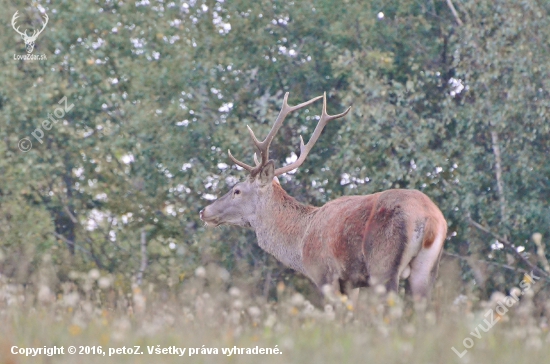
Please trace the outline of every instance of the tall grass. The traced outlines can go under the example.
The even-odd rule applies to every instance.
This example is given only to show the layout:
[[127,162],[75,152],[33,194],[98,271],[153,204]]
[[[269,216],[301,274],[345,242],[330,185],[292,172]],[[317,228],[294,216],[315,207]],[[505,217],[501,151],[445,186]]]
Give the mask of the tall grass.
[[[496,292],[486,301],[478,300],[475,295],[460,285],[454,275],[443,269],[430,304],[426,309],[415,310],[401,295],[387,294],[380,287],[362,290],[357,306],[342,296],[327,297],[314,305],[300,293],[279,282],[276,299],[267,300],[255,294],[246,284],[232,278],[215,276],[217,271],[198,269],[195,276],[183,279],[177,287],[167,290],[146,282],[141,287],[92,269],[88,272],[70,272],[68,281],[50,287],[46,274],[34,284],[20,285],[11,283],[4,276],[0,276],[0,362],[5,363],[107,363],[191,362],[196,363],[345,363],[349,362],[390,363],[504,363],[546,362],[550,352],[547,307],[536,299],[546,282],[538,281],[522,295],[520,301],[501,316],[494,312],[497,323],[486,332],[479,329],[488,311],[504,298],[506,292]],[[64,346],[65,355],[29,357],[11,354],[12,346],[24,347]],[[282,354],[260,355],[243,354],[223,355],[222,348],[277,348]],[[70,345],[77,347],[100,346],[105,355],[91,354],[67,354]],[[148,354],[148,348],[168,348],[173,346],[187,349],[183,357],[171,354]],[[108,355],[109,348],[132,348],[139,345],[142,355]],[[452,351],[464,352],[464,338],[470,338],[473,345],[461,359]],[[201,348],[217,348],[218,354],[200,354]],[[189,357],[189,348],[195,348],[197,353]]]

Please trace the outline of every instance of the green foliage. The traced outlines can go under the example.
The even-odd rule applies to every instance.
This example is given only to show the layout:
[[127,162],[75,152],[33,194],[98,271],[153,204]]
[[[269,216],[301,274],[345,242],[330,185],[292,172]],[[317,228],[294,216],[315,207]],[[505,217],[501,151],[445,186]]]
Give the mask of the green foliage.
[[[37,25],[42,6],[51,18],[45,31],[37,39],[34,54],[47,54],[47,60],[27,62],[13,60],[12,53],[24,53],[23,40],[11,29],[1,32],[0,117],[0,273],[24,282],[32,275],[32,266],[46,252],[55,258],[65,275],[74,267],[96,267],[132,280],[140,269],[140,233],[146,231],[148,259],[145,279],[173,284],[191,274],[199,263],[219,262],[233,274],[248,275],[253,271],[272,281],[286,278],[288,272],[257,247],[254,234],[233,228],[205,230],[197,212],[245,174],[229,164],[227,150],[250,162],[253,150],[245,129],[249,124],[258,135],[265,135],[279,109],[284,91],[289,91],[291,104],[328,92],[330,114],[353,105],[350,115],[328,126],[302,168],[281,180],[286,190],[301,201],[318,205],[343,195],[371,193],[390,188],[418,188],[428,194],[441,208],[454,235],[445,246],[449,252],[474,255],[500,263],[510,263],[502,250],[491,250],[492,238],[468,227],[467,214],[532,253],[535,247],[529,236],[538,230],[548,244],[550,220],[549,112],[549,7],[531,0],[518,3],[499,1],[463,1],[456,4],[464,25],[459,26],[444,2],[388,1],[351,2],[313,1],[279,2],[266,1],[98,2],[75,1],[37,6],[2,1],[6,21],[17,10],[24,14],[19,22]],[[313,129],[321,106],[314,106],[287,120],[273,145],[272,154],[280,166],[292,152],[298,153],[299,134],[307,138]],[[31,136],[65,96],[74,107],[44,135],[42,144]],[[502,194],[497,189],[493,133],[497,134],[502,160]],[[490,268],[487,288],[499,287],[502,270]],[[27,136],[34,146],[23,154],[16,143]],[[273,291],[275,285],[257,278],[259,290]],[[472,280],[469,268],[464,266],[463,279]],[[27,262],[16,270],[14,261]]]

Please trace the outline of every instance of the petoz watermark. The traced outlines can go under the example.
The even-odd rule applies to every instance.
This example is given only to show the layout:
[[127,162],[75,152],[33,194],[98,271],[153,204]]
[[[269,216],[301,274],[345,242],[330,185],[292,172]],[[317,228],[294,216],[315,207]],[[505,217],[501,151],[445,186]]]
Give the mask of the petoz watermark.
[[[532,284],[536,283],[540,278],[531,271],[529,274],[525,274],[524,279],[519,283],[520,289],[516,288],[510,289],[510,294],[503,299],[498,301],[496,307],[493,309],[489,309],[484,315],[485,319],[483,320],[486,327],[481,323],[477,325],[477,327],[469,334],[474,338],[481,339],[482,333],[479,331],[487,332],[508,312],[508,308],[512,307],[519,301],[519,297],[525,294],[530,289]],[[458,351],[454,346],[450,349],[460,358],[464,357],[470,348],[471,349],[475,343],[471,337],[466,337],[462,343],[465,349],[462,351]],[[495,310],[497,314],[495,317]]]
[[[68,105],[67,99],[66,95],[57,103],[62,106],[56,108],[53,112],[48,114],[48,118],[42,121],[41,126],[38,126],[31,134],[32,137],[41,144],[43,144],[43,139],[45,135],[44,130],[48,131],[64,117],[74,106],[74,104]],[[29,137],[25,137],[19,140],[18,145],[19,149],[23,152],[28,152],[32,147],[32,142],[29,135]]]

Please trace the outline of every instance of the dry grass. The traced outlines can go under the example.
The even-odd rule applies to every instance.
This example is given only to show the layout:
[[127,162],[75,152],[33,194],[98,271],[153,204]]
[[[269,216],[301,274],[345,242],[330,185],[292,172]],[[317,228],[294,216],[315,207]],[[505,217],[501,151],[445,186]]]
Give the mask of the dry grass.
[[[247,288],[236,283],[222,284],[202,270],[198,270],[198,277],[187,278],[175,289],[167,291],[146,283],[142,288],[135,286],[126,293],[121,283],[109,276],[103,276],[96,270],[84,273],[71,273],[71,281],[61,284],[59,293],[55,295],[45,281],[28,287],[8,283],[4,276],[0,278],[0,363],[72,363],[76,361],[90,363],[123,362],[142,363],[158,362],[237,363],[303,362],[322,363],[365,362],[430,363],[503,363],[544,362],[550,353],[548,328],[545,311],[535,307],[534,295],[545,283],[537,283],[487,332],[479,329],[480,339],[470,335],[485,318],[484,314],[505,296],[496,292],[488,302],[477,302],[473,296],[458,295],[453,279],[440,278],[430,309],[418,314],[397,295],[388,295],[375,289],[362,291],[357,307],[352,307],[344,297],[335,297],[320,306],[314,306],[301,295],[279,284],[277,301],[267,301],[250,293]],[[27,357],[9,354],[13,345],[22,347],[64,346],[66,351],[69,346],[101,346],[106,355],[68,355]],[[220,354],[174,355],[148,355],[147,346],[195,348],[217,348]],[[224,355],[220,348],[244,348],[263,347],[280,349],[281,355]],[[108,355],[109,348],[133,347],[139,345],[143,355]],[[464,350],[463,339],[470,337],[474,345],[460,360],[451,349]]]

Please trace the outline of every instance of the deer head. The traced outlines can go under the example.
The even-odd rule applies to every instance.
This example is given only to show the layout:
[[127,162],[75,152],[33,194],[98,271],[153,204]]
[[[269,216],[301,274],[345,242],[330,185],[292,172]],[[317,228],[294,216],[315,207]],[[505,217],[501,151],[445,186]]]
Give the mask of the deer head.
[[[249,175],[246,180],[235,185],[228,193],[200,212],[200,217],[207,225],[216,226],[223,224],[236,225],[246,227],[254,227],[256,221],[260,218],[258,211],[269,202],[269,198],[272,193],[274,177],[278,176],[298,168],[305,160],[309,152],[318,139],[327,123],[332,120],[345,116],[349,111],[351,107],[341,114],[333,115],[328,115],[326,109],[326,93],[296,106],[289,106],[287,102],[289,93],[287,92],[284,97],[282,108],[272,128],[264,140],[259,142],[251,128],[247,126],[251,138],[261,158],[259,161],[256,153],[254,154],[255,166],[251,166],[238,160],[228,151],[229,158],[237,165],[248,171]],[[286,166],[275,169],[274,161],[269,159],[269,147],[274,137],[282,125],[287,115],[292,112],[308,106],[323,97],[322,115],[308,143],[304,144],[303,139],[300,135],[300,156],[296,161]]]
[[44,14],[44,19],[42,29],[38,30],[34,30],[32,35],[27,35],[27,29],[23,32],[19,31],[19,25],[16,29],[16,19],[19,18],[18,11],[12,16],[12,26],[17,33],[21,35],[25,43],[27,53],[31,54],[34,48],[35,42],[38,36],[45,28],[48,22],[48,18],[47,14]]

